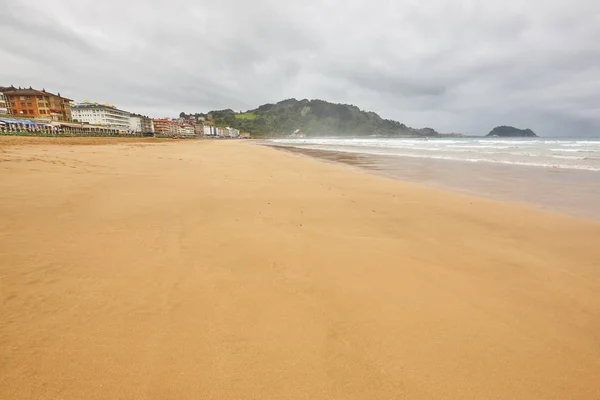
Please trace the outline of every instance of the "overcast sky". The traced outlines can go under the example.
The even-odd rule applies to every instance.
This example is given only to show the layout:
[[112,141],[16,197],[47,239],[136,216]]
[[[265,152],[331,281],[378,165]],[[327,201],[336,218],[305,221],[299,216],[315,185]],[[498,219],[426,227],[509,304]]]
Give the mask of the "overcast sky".
[[485,134],[495,126],[503,124],[528,127],[545,136],[587,134],[600,135],[600,3],[596,0],[361,0],[208,0],[108,0],[98,1],[76,0],[0,0],[0,85],[31,86],[59,93],[70,98],[110,103],[127,110],[159,117],[226,108],[245,111],[264,103],[295,97],[350,103],[414,127],[432,127],[440,131]]

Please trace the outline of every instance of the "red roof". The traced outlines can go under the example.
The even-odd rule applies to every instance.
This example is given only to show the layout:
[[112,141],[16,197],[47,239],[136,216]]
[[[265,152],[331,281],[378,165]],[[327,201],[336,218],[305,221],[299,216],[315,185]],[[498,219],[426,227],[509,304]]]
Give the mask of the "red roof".
[[66,100],[72,101],[73,100],[56,94],[55,94],[42,90],[42,91],[30,88],[28,89],[20,89],[13,86],[9,87],[3,87],[1,91],[5,94],[14,95],[29,95],[42,96],[47,95],[52,96],[59,97]]

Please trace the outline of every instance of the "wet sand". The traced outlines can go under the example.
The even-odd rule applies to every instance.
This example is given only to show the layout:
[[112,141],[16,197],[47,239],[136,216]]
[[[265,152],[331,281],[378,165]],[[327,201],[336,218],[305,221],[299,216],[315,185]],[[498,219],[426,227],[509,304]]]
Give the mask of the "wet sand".
[[600,224],[505,203],[448,192],[365,173],[239,141],[184,141],[146,144],[82,145],[26,145],[2,147],[0,159],[0,399],[571,399],[600,399]]
[[364,170],[399,179],[466,194],[519,203],[553,212],[563,213],[600,222],[600,207],[598,201],[600,197],[600,172],[544,167],[517,166],[489,163],[477,163],[384,155],[377,155],[339,152],[268,144],[272,147],[325,160],[359,167]]

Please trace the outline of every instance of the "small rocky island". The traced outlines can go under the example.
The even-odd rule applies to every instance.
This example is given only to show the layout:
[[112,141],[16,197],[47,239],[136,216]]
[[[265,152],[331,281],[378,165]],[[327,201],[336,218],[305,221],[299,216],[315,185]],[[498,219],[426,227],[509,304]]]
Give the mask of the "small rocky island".
[[493,129],[486,137],[539,137],[530,129],[519,129],[514,127],[508,126],[500,126]]

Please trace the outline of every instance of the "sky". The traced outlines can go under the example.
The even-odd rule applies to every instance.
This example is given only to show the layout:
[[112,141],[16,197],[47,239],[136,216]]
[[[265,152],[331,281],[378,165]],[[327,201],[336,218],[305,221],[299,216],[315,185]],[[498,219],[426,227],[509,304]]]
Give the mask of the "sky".
[[531,129],[543,136],[600,136],[600,3],[596,0],[369,0],[211,0],[102,0],[54,0],[41,8],[42,0],[0,0],[0,86],[12,85],[45,89],[79,101],[87,100],[113,104],[122,109],[155,117],[175,117],[182,111],[190,113],[221,109],[246,110],[292,97],[352,104],[416,128],[431,127],[441,132],[483,135],[499,124]]

